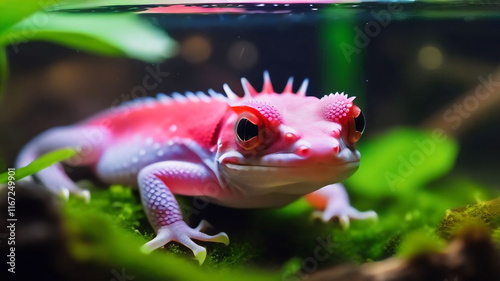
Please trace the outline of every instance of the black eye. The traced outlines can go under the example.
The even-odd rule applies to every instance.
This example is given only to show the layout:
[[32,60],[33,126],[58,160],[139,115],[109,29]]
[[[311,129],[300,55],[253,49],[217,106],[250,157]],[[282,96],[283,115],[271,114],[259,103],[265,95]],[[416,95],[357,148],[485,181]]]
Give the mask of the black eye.
[[258,126],[254,124],[247,119],[243,118],[239,120],[236,130],[236,132],[240,140],[245,141],[247,141],[257,136],[258,136]]
[[365,119],[362,112],[359,113],[358,117],[354,118],[355,123],[355,127],[356,131],[363,133],[365,128]]

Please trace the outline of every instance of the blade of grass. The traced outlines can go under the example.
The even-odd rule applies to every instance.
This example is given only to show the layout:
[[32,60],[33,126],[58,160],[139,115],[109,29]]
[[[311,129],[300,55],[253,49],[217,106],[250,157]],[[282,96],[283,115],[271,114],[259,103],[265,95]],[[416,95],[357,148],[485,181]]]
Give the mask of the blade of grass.
[[[28,176],[32,175],[39,171],[48,167],[54,164],[70,158],[76,155],[77,151],[72,148],[65,148],[59,150],[53,151],[43,155],[26,166],[21,168],[16,169],[15,177],[16,181]],[[0,183],[8,183],[8,172],[0,174]]]

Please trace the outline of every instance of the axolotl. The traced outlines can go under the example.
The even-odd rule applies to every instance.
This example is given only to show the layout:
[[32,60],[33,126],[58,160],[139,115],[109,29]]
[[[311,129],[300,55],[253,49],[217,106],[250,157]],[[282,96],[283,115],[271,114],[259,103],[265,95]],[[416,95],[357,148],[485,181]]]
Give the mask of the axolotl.
[[[70,165],[86,165],[92,167],[98,177],[107,183],[128,185],[139,188],[145,213],[156,233],[156,237],[144,245],[142,250],[149,252],[174,240],[188,247],[201,265],[206,257],[206,249],[195,243],[192,239],[229,244],[229,237],[223,232],[213,236],[202,232],[210,224],[203,220],[193,229],[184,222],[180,207],[173,194],[200,197],[212,203],[234,208],[256,208],[285,206],[303,196],[317,209],[315,215],[326,222],[336,218],[346,226],[350,219],[377,218],[374,211],[360,212],[351,206],[345,188],[339,182],[351,176],[358,168],[361,154],[354,148],[364,129],[364,118],[359,107],[353,103],[354,98],[341,93],[329,94],[320,99],[306,94],[308,79],[304,80],[297,92],[293,92],[293,76],[289,79],[283,91],[278,94],[273,88],[269,75],[266,70],[262,90],[258,93],[245,77],[241,79],[244,96],[237,96],[227,84],[222,85],[226,96],[211,89],[206,96],[203,92],[166,95],[160,94],[155,98],[143,98],[114,107],[75,125],[52,128],[40,134],[23,148],[17,160],[16,167],[24,166],[43,154],[63,147],[74,147],[79,153],[65,162]],[[63,170],[63,164],[59,163],[37,172],[33,177],[50,190],[67,198],[70,193],[90,200],[90,193],[76,185]]]

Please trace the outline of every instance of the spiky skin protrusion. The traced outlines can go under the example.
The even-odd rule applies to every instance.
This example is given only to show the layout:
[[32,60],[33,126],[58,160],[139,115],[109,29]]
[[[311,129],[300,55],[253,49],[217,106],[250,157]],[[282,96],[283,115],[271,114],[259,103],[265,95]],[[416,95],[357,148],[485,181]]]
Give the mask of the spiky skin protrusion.
[[[268,71],[264,71],[264,79],[263,86],[261,92],[258,92],[250,83],[246,78],[241,78],[241,82],[244,93],[244,97],[240,97],[233,92],[227,84],[224,84],[224,90],[230,101],[238,101],[247,99],[249,100],[258,96],[262,94],[279,94],[274,91],[270,77]],[[305,96],[307,89],[309,81],[306,77],[304,80],[299,89],[296,93],[293,93],[293,77],[290,77],[287,82],[285,87],[281,94],[295,94],[299,96]]]
[[346,94],[342,93],[332,94],[325,96],[321,99],[322,105],[323,103],[322,111],[325,118],[330,121],[339,122],[346,117],[347,117],[353,104],[354,97],[349,98]]
[[243,103],[256,109],[265,117],[271,122],[277,122],[281,124],[283,121],[283,117],[279,111],[272,105],[268,103],[257,101],[252,100],[250,101]]

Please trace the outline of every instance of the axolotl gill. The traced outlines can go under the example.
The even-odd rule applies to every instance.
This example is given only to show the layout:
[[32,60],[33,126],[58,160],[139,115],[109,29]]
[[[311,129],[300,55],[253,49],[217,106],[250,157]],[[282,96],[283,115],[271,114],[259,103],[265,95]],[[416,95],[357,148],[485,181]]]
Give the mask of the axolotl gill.
[[[346,226],[350,219],[377,218],[374,211],[361,212],[351,207],[345,189],[339,182],[351,176],[358,168],[360,155],[355,146],[364,129],[364,118],[360,110],[353,102],[354,98],[341,93],[329,94],[320,99],[306,94],[308,79],[304,80],[297,92],[293,92],[293,77],[289,79],[282,93],[275,93],[266,70],[262,90],[258,93],[245,78],[241,79],[244,95],[240,98],[225,83],[223,87],[226,95],[209,90],[207,95],[202,92],[166,95],[160,94],[155,98],[141,98],[110,109],[75,125],[53,128],[41,133],[22,149],[16,163],[17,168],[25,166],[42,154],[64,147],[75,147],[79,153],[66,161],[68,165],[92,167],[98,177],[107,183],[128,185],[139,188],[145,212],[157,236],[142,247],[146,253],[176,240],[190,249],[201,265],[206,257],[206,249],[192,240],[229,243],[229,237],[223,232],[213,236],[202,232],[209,224],[204,220],[193,229],[184,222],[180,208],[173,194],[200,197],[212,203],[234,208],[256,208],[285,206],[303,196],[318,210],[314,214],[326,223],[336,217]],[[64,171],[62,164],[58,163],[42,170],[26,180],[36,180],[53,192],[67,198],[70,193],[90,200],[90,193],[76,185]]]

